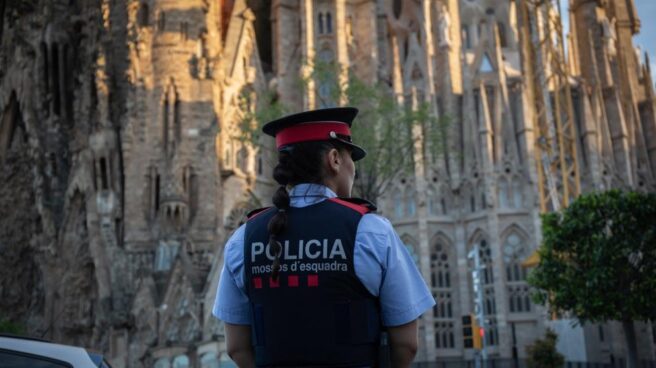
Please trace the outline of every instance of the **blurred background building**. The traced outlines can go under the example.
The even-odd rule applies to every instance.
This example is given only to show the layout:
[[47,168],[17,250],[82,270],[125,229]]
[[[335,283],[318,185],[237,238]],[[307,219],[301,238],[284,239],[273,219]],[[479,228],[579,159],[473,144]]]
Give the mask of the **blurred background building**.
[[[449,116],[448,137],[438,156],[417,148],[413,170],[396,178],[379,202],[380,212],[391,219],[438,301],[437,307],[421,317],[417,362],[459,362],[473,359],[473,350],[463,348],[461,316],[473,312],[472,263],[466,255],[477,246],[486,267],[482,276],[488,357],[508,366],[521,365],[527,347],[550,326],[561,334],[560,349],[569,361],[621,364],[627,351],[619,324],[611,323],[572,328],[567,321],[551,321],[544,309],[531,303],[524,264],[540,242],[540,212],[558,209],[581,192],[614,188],[656,191],[656,104],[649,66],[631,40],[641,27],[633,0],[570,0],[569,38],[559,28],[558,6],[537,6],[527,0],[1,0],[0,15],[0,316],[24,325],[30,334],[106,352],[115,367],[228,367],[222,324],[210,315],[221,269],[223,243],[249,210],[271,203],[273,142],[254,145],[242,137],[242,118],[268,93],[294,111],[328,106],[321,84],[299,89],[299,75],[309,74],[307,61],[317,59],[347,66],[365,83],[383,83],[400,103],[426,102],[437,116]],[[650,323],[636,322],[640,360],[654,361],[656,333]]]

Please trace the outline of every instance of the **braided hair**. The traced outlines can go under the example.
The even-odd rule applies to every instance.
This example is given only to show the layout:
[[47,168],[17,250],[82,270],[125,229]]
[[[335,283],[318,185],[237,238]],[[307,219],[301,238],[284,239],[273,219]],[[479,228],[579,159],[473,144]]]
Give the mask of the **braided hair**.
[[272,279],[277,279],[280,268],[280,256],[282,252],[282,246],[278,239],[288,226],[287,219],[287,212],[290,207],[290,198],[286,186],[304,183],[322,184],[325,174],[322,162],[325,153],[332,149],[342,150],[347,149],[337,141],[310,141],[297,143],[280,151],[278,163],[273,172],[273,177],[280,186],[273,196],[273,203],[278,210],[268,223],[269,245],[274,254],[272,273]]

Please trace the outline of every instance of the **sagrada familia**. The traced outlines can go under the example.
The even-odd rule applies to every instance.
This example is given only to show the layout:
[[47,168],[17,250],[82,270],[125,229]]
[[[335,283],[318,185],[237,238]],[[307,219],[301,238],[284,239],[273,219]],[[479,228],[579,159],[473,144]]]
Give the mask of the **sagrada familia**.
[[[561,335],[559,348],[571,363],[623,364],[627,352],[619,322],[571,327],[568,320],[552,321],[545,308],[531,303],[524,264],[540,243],[540,212],[552,210],[580,193],[613,188],[656,191],[656,101],[649,63],[631,41],[641,26],[633,0],[569,0],[569,29],[561,31],[557,8],[522,0],[0,0],[0,317],[23,325],[31,335],[101,350],[115,367],[229,367],[223,326],[211,313],[222,266],[222,245],[250,209],[268,205],[276,186],[271,177],[273,142],[254,144],[240,138],[246,94],[250,105],[273,90],[276,99],[294,112],[319,107],[317,89],[299,88],[299,75],[309,74],[307,61],[317,57],[347,67],[369,84],[381,83],[398,99],[421,98],[440,116],[449,116],[448,137],[440,155],[432,156],[417,150],[411,174],[398,176],[378,201],[380,212],[391,219],[438,301],[436,308],[421,316],[417,362],[438,366],[472,360],[474,351],[463,346],[461,317],[473,312],[470,249],[479,248],[485,269],[482,281],[488,357],[499,365],[525,360],[527,347],[552,327]],[[656,325],[635,321],[640,361],[655,361]],[[548,147],[559,138],[560,156]]]

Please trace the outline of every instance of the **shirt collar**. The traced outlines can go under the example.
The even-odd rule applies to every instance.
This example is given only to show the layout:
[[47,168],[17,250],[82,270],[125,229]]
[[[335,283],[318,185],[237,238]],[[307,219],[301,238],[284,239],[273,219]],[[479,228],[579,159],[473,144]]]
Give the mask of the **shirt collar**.
[[326,199],[337,197],[336,193],[326,186],[321,184],[303,183],[295,186],[291,189],[289,194],[290,198],[290,206],[295,207],[305,207],[322,201]]

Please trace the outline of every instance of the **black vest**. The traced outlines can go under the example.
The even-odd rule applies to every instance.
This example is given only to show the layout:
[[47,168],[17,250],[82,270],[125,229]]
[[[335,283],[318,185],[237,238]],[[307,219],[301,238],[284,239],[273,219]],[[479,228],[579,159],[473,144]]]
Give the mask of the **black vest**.
[[272,207],[251,217],[247,223],[244,243],[246,287],[252,310],[252,334],[257,367],[288,366],[306,367],[315,366],[350,367],[377,366],[381,322],[378,299],[371,295],[355,274],[353,260],[355,238],[358,224],[362,216],[369,211],[367,207],[339,199],[330,199],[302,208],[290,208],[287,212],[288,218],[287,229],[278,239],[284,248],[280,258],[281,269],[277,280],[270,278],[274,252],[269,249],[267,223],[278,211]]

